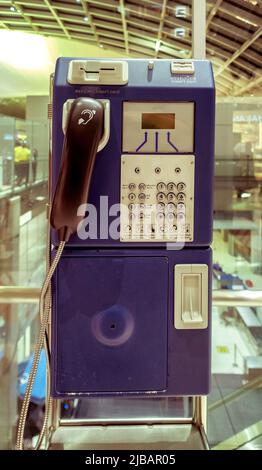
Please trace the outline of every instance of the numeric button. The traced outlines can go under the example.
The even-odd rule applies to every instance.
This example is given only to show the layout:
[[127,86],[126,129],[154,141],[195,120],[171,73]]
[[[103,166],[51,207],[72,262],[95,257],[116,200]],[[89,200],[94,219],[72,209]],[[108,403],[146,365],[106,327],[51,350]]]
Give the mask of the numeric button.
[[141,192],[138,196],[138,198],[140,201],[144,201],[146,198],[146,194],[142,193]]
[[130,193],[128,196],[128,197],[130,201],[134,201],[136,199],[136,195],[134,193]]
[[181,192],[179,194],[178,192],[177,198],[179,202],[184,202],[186,198],[185,194]]
[[157,204],[157,210],[160,212],[164,212],[165,210],[165,204],[163,202],[159,202],[161,203]]
[[185,204],[183,202],[179,202],[181,203],[178,203],[177,208],[178,211],[184,213],[185,213]]
[[175,191],[176,187],[175,183],[171,182],[169,183],[168,183],[167,187],[168,191],[173,192]]
[[164,191],[166,188],[166,184],[162,182],[161,182],[157,184],[157,190],[160,192]]
[[176,205],[175,204],[171,202],[172,203],[168,203],[167,206],[167,211],[170,212],[175,212],[176,208]]
[[174,193],[173,192],[169,192],[171,193],[168,193],[167,198],[168,202],[172,202],[175,201],[176,197]]
[[179,184],[178,182],[177,188],[179,192],[183,192],[186,188],[186,184],[182,182],[180,182]]
[[165,194],[161,192],[160,191],[157,195],[157,201],[159,202],[163,202],[165,199]]
[[172,223],[173,225],[175,217],[174,213],[168,213],[167,216],[167,220],[169,224]]

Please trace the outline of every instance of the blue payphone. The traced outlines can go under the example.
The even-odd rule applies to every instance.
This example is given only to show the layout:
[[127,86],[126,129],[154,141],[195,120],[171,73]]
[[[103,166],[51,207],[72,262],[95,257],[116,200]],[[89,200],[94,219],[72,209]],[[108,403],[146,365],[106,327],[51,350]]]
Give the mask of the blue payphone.
[[57,62],[53,85],[51,178],[50,199],[52,205],[50,213],[52,250],[51,255],[52,265],[42,294],[42,310],[47,312],[43,317],[46,323],[41,330],[46,330],[50,300],[48,287],[52,274],[51,356],[51,395],[55,398],[94,396],[157,396],[199,395],[208,394],[210,382],[210,337],[212,202],[214,143],[215,88],[211,64],[207,61],[161,60],[121,60],[61,58]]

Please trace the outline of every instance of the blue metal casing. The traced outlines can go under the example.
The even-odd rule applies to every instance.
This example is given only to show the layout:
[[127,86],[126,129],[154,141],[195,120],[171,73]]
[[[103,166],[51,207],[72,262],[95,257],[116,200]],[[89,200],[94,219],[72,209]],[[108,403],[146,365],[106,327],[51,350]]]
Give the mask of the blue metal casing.
[[[110,100],[110,137],[106,147],[97,154],[88,202],[97,207],[99,220],[99,199],[101,195],[109,197],[109,206],[120,202],[120,167],[122,151],[123,102],[194,102],[194,134],[195,176],[194,203],[194,236],[192,242],[186,242],[182,249],[167,249],[165,242],[149,242],[123,243],[119,240],[105,239],[81,240],[77,234],[72,235],[67,243],[53,280],[51,384],[52,396],[59,398],[71,396],[149,396],[202,395],[208,393],[210,385],[211,286],[212,256],[210,245],[212,238],[212,208],[214,148],[215,90],[211,64],[207,61],[194,61],[195,74],[191,76],[173,76],[170,71],[171,60],[155,60],[153,74],[148,71],[148,60],[128,59],[128,83],[124,85],[70,85],[67,81],[68,66],[72,58],[60,58],[57,62],[53,85],[53,116],[51,172],[52,181],[51,198],[57,183],[63,143],[62,118],[63,105],[67,100],[82,97]],[[208,298],[208,327],[203,329],[175,329],[174,314],[176,293],[174,287],[174,267],[181,264],[198,264],[207,265],[209,274],[206,294]],[[51,238],[54,247],[58,246],[57,234],[52,229]]]

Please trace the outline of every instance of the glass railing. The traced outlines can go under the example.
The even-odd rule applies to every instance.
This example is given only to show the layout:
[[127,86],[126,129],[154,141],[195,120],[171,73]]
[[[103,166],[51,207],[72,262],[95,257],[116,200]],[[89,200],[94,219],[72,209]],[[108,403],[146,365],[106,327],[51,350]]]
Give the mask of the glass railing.
[[48,179],[48,125],[46,121],[29,121],[17,119],[11,117],[0,115],[0,197],[10,196],[14,193],[16,194],[29,187],[33,187]]
[[[216,144],[217,155],[215,168],[213,298],[212,389],[208,401],[208,436],[211,446],[223,446],[223,442],[251,427],[261,420],[262,389],[261,385],[262,365],[262,185],[261,145],[262,133],[261,104],[242,101],[238,104],[235,100],[218,103],[217,118],[217,139],[223,140]],[[45,140],[44,131],[36,123],[23,125],[27,133],[31,153],[29,157],[28,180],[18,180],[14,149],[14,136],[22,126],[10,118],[1,117],[0,124],[0,287],[0,392],[2,399],[0,403],[0,448],[13,448],[22,387],[38,329],[37,302],[45,270],[46,232],[46,218],[48,154],[42,148],[41,139]],[[105,410],[102,400],[91,408],[88,400],[76,401],[66,401],[62,403],[62,418],[68,420],[94,419]],[[170,415],[186,418],[192,415],[192,399],[161,399],[153,409],[156,419],[167,421]],[[43,417],[44,397],[39,394],[31,404],[30,417],[26,436],[29,442],[37,436]],[[129,415],[137,417],[141,415],[140,410],[134,407],[131,399],[124,403],[111,403],[107,410],[108,420],[117,410],[117,415],[128,419]],[[152,407],[150,401],[143,409],[144,415],[152,415]],[[38,150],[37,165],[34,171],[33,148]],[[235,133],[244,145],[238,146],[233,137]],[[257,120],[253,129],[250,123]],[[241,107],[245,107],[243,115]]]
[[208,399],[208,437],[211,446],[229,447],[229,440],[262,419],[262,304],[262,155],[262,99],[252,98],[228,98],[219,100],[217,106],[215,181],[214,208],[213,265],[213,276],[214,300],[213,304],[212,379],[212,391]]
[[[29,358],[32,354],[37,333],[39,328],[38,307],[39,290],[35,292],[34,287],[42,285],[45,269],[46,233],[47,228],[46,219],[46,209],[48,185],[48,141],[47,122],[35,122],[19,120],[5,116],[0,116],[0,397],[0,449],[13,448],[16,431],[17,417],[21,403],[21,395],[19,388],[23,379],[23,372]],[[41,421],[43,410],[31,403],[31,409],[35,418],[28,423],[28,436],[37,432],[37,423]],[[19,286],[27,287],[27,294],[22,298]],[[5,291],[6,287],[11,288],[12,293]]]

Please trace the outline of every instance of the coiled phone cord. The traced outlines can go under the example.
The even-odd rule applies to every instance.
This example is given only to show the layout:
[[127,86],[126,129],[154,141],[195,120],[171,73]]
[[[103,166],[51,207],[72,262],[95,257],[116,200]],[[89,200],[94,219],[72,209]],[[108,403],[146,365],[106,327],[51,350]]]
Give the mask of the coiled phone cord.
[[[23,450],[24,431],[31,397],[33,387],[40,358],[41,351],[44,344],[47,346],[46,341],[46,334],[48,326],[50,308],[51,304],[50,283],[63,251],[65,245],[65,241],[60,241],[57,251],[47,274],[41,291],[39,308],[40,314],[40,329],[37,342],[35,348],[33,361],[26,389],[18,424],[16,444],[16,450]],[[49,370],[48,370],[47,396],[45,414],[43,426],[36,445],[35,450],[39,449],[47,427],[49,412],[51,403],[51,399],[49,393]],[[47,363],[49,368],[49,361],[47,357]]]

